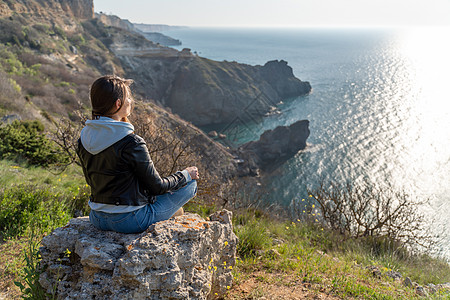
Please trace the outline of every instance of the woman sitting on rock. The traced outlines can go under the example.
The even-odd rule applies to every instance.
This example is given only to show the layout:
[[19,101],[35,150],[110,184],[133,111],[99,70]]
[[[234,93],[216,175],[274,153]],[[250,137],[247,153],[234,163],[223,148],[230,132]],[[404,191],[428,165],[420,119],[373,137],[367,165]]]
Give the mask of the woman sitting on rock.
[[173,216],[183,214],[182,206],[195,196],[197,191],[196,181],[199,177],[197,167],[190,167],[166,177],[160,177],[150,157],[145,141],[139,136],[134,133],[134,128],[127,118],[130,114],[133,102],[130,87],[132,80],[126,80],[116,76],[103,76],[93,83],[90,90],[90,98],[92,106],[92,120],[86,121],[86,125],[81,132],[77,150],[86,180],[91,188],[91,197],[89,203],[91,210],[89,217],[92,224],[99,229],[127,233],[137,233],[145,231],[150,225],[156,222],[168,219]]

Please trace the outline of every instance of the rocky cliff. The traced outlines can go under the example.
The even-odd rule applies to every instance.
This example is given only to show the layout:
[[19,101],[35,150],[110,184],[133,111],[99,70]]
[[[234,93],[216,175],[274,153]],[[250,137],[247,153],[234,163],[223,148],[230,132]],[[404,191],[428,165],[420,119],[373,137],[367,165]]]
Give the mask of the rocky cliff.
[[[194,57],[183,62],[175,72],[171,85],[161,100],[162,104],[169,107],[176,113],[197,125],[229,123],[238,118],[244,122],[260,118],[268,113],[282,100],[288,95],[292,97],[307,94],[311,89],[309,82],[303,82],[293,76],[291,68],[284,62],[272,61],[263,66],[253,66],[231,62],[217,62],[202,58]],[[275,66],[271,77],[264,77],[267,68]],[[276,82],[283,82],[282,87]],[[198,82],[205,83],[198,86]]]
[[108,41],[108,48],[119,58],[127,76],[135,80],[138,91],[147,98],[151,98],[163,107],[167,107],[180,116],[196,125],[203,125],[225,123],[231,122],[237,117],[242,121],[253,120],[270,112],[281,100],[306,94],[312,90],[309,83],[300,80],[294,76],[292,68],[284,61],[271,61],[262,66],[254,66],[227,61],[219,62],[200,57],[191,53],[189,48],[181,51],[161,46],[146,39],[139,33],[129,31],[115,20],[116,28],[110,29],[107,37],[98,36],[100,40]]
[[94,18],[94,7],[93,0],[9,0],[0,2],[0,16],[10,16],[16,13],[22,14],[26,13],[45,18],[50,19],[64,15],[67,15],[82,20]]
[[[95,17],[103,23],[108,26],[112,26],[126,30],[132,32],[138,33],[142,35],[151,42],[165,46],[177,46],[181,45],[181,41],[174,39],[159,32],[145,31],[152,27],[145,26],[141,26],[137,27],[132,23],[127,20],[119,18],[118,16],[113,15],[109,15],[102,13],[95,13]],[[145,25],[144,23],[140,25]],[[145,30],[141,30],[141,28]]]
[[233,232],[231,212],[224,210],[210,216],[210,221],[206,221],[197,215],[187,214],[154,224],[142,234],[123,234],[98,230],[91,225],[87,217],[72,219],[67,226],[55,230],[43,239],[40,251],[42,258],[41,265],[46,267],[39,281],[46,291],[56,299],[194,299],[207,299],[222,297],[232,285],[233,277],[231,272],[235,262],[237,239]]
[[117,16],[113,15],[109,15],[102,13],[95,13],[95,18],[99,19],[101,22],[107,26],[112,26],[124,29],[132,32],[135,31],[134,27],[132,23],[125,19],[122,19]]
[[156,102],[165,107],[169,107],[173,112],[196,125],[218,124],[231,122],[237,117],[244,121],[258,118],[265,115],[282,100],[287,98],[306,94],[310,92],[311,88],[310,84],[295,78],[290,67],[283,61],[272,61],[263,66],[252,66],[235,62],[220,62],[214,61],[194,55],[188,50],[176,52],[172,49],[164,48],[149,44],[138,47],[139,51],[132,50],[134,47],[128,38],[119,35],[114,37],[114,41],[111,46],[112,51],[119,57],[128,76],[136,79],[136,85],[141,93],[153,98]]
[[288,62],[282,60],[280,61],[270,61],[266,63],[263,67],[259,67],[260,74],[263,79],[268,82],[271,86],[278,94],[280,98],[284,99],[294,97],[305,94],[309,93],[311,90],[311,85],[307,82],[302,82],[294,76],[292,68],[288,66]]
[[90,19],[94,18],[94,5],[93,0],[58,0],[64,10],[72,13],[73,16],[78,19]]

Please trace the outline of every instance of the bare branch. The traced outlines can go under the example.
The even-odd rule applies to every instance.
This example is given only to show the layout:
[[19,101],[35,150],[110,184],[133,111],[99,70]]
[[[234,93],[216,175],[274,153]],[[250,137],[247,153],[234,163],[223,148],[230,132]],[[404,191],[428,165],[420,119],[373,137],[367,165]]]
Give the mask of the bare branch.
[[317,188],[308,192],[318,203],[324,223],[331,228],[352,237],[357,238],[365,236],[380,237],[386,236],[400,242],[405,243],[409,246],[418,245],[422,246],[433,244],[434,237],[424,229],[426,222],[425,218],[420,209],[423,204],[427,203],[427,199],[417,201],[403,191],[397,191],[391,186],[381,188],[366,182],[360,185],[356,185],[349,182],[343,185],[334,182],[326,183],[322,180]]

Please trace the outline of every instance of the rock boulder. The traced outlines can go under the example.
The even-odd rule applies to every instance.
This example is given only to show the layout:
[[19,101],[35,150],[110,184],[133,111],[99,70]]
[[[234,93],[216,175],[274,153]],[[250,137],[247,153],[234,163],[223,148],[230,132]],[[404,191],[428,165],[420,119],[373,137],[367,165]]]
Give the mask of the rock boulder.
[[45,269],[40,278],[41,285],[58,299],[206,299],[223,295],[232,284],[232,269],[235,264],[235,255],[237,239],[232,229],[231,212],[224,210],[211,216],[209,222],[194,214],[187,214],[154,224],[142,234],[123,234],[95,229],[89,222],[88,217],[72,219],[67,226],[56,229],[43,239],[41,248],[42,264]]

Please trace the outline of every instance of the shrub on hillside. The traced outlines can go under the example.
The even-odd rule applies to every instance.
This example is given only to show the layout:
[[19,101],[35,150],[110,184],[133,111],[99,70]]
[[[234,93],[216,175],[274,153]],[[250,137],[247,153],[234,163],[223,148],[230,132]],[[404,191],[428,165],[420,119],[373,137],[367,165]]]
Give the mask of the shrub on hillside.
[[41,46],[42,33],[39,33],[35,28],[28,26],[28,20],[20,15],[15,15],[8,18],[4,18],[0,19],[0,26],[2,29],[0,32],[0,42],[5,43],[3,44],[9,43],[20,47],[25,46],[35,49],[39,50],[43,50]]
[[34,77],[38,75],[41,64],[37,63],[36,64],[28,65],[22,62],[14,50],[6,48],[0,47],[0,65],[8,74],[12,75],[21,76],[25,75],[27,76]]
[[25,160],[29,165],[46,166],[53,164],[67,163],[67,158],[55,144],[45,136],[43,124],[37,120],[33,121],[20,121],[16,120],[13,123],[0,127],[0,159],[11,159],[20,161]]
[[7,101],[11,99],[13,99],[19,96],[20,96],[20,94],[17,90],[17,89],[14,85],[12,79],[7,76],[4,72],[0,70],[0,92],[1,90],[0,99],[2,104]]
[[43,232],[48,232],[67,223],[70,218],[70,211],[65,203],[64,196],[56,194],[49,189],[39,189],[33,186],[19,185],[7,189],[0,192],[0,237],[14,237],[22,234],[29,230],[39,230]]
[[78,140],[80,137],[81,131],[87,118],[87,117],[79,111],[75,111],[75,116],[79,118],[80,121],[73,121],[66,119],[61,119],[59,123],[55,123],[56,129],[53,133],[51,138],[59,147],[65,154],[68,159],[68,164],[74,163],[81,166],[76,152],[78,145]]
[[25,40],[24,36],[22,32],[22,28],[23,24],[20,22],[21,18],[22,17],[17,17],[19,18],[8,18],[10,19],[2,18],[0,20],[0,25],[2,29],[0,32],[0,42],[7,44],[5,43],[17,44],[19,45],[25,41]]
[[342,184],[334,182],[326,183],[322,181],[317,188],[308,192],[317,202],[322,213],[323,220],[330,228],[348,236],[355,238],[365,237],[382,238],[400,242],[410,246],[417,245],[429,247],[433,244],[434,238],[429,231],[425,230],[426,220],[420,209],[428,202],[414,199],[403,191],[397,191],[392,187],[377,187],[367,182],[360,185],[350,183]]

